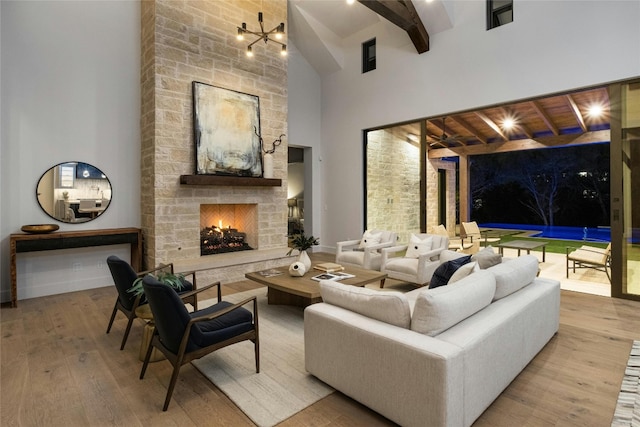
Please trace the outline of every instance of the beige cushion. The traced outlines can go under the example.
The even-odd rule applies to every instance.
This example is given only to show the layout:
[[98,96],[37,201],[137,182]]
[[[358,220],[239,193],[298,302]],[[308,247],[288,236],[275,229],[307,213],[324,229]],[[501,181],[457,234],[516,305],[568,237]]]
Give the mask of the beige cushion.
[[435,336],[477,312],[490,304],[494,295],[496,287],[496,281],[494,276],[486,271],[480,271],[454,283],[436,288],[421,291],[417,296],[411,320],[411,330],[431,336]]
[[410,239],[405,257],[410,258],[417,258],[421,255],[431,251],[433,244],[433,236],[426,237],[423,239],[419,237],[414,234],[412,234]]
[[381,243],[382,233],[383,232],[373,232],[369,230],[365,231],[360,242],[359,247],[360,248],[362,249],[368,246],[375,245]]
[[531,283],[537,276],[539,267],[537,258],[533,255],[526,255],[511,259],[489,268],[487,271],[491,272],[496,277],[496,289],[494,297],[494,301],[505,297],[517,291]]
[[418,268],[418,258],[395,257],[390,259],[386,262],[385,269],[386,270],[412,275],[416,275]]
[[324,302],[330,304],[341,307],[360,314],[389,324],[407,329],[410,327],[411,321],[410,310],[408,301],[402,293],[394,291],[378,291],[362,287],[346,285],[333,281],[320,281],[321,296]]
[[447,284],[451,284],[460,280],[466,277],[472,273],[480,270],[477,262],[470,262],[465,264],[456,270],[450,278]]
[[493,248],[490,246],[488,246],[475,253],[470,260],[478,262],[479,268],[486,269],[502,262],[502,255],[494,252]]
[[448,249],[444,249],[440,254],[439,259],[441,264],[450,261],[466,256],[468,256],[468,254],[450,250]]

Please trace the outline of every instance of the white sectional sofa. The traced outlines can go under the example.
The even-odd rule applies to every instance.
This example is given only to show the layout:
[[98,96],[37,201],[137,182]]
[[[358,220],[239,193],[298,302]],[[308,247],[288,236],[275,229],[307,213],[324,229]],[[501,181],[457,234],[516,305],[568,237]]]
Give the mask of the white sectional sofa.
[[559,324],[560,282],[537,277],[538,259],[528,255],[503,262],[485,270],[479,270],[456,282],[434,289],[417,289],[406,294],[353,287],[334,282],[320,282],[324,302],[306,307],[304,324],[305,340],[305,362],[307,371],[326,383],[402,426],[470,426],[558,331]]

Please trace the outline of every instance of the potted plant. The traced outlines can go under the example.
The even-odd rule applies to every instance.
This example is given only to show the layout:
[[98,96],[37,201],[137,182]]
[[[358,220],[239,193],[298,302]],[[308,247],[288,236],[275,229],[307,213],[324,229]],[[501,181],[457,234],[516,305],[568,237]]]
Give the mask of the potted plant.
[[319,244],[319,239],[312,236],[306,237],[303,233],[293,235],[291,242],[291,248],[286,255],[291,255],[294,249],[297,249],[299,252],[298,261],[303,263],[305,265],[306,271],[310,271],[311,265],[311,261],[308,255],[307,250],[313,246]]
[[[152,275],[157,281],[163,284],[173,288],[177,291],[181,291],[184,287],[184,277],[181,273],[175,274],[168,272],[164,271],[160,271]],[[135,296],[142,295],[144,292],[142,285],[143,277],[138,277],[133,283],[131,287],[128,291],[134,294]]]

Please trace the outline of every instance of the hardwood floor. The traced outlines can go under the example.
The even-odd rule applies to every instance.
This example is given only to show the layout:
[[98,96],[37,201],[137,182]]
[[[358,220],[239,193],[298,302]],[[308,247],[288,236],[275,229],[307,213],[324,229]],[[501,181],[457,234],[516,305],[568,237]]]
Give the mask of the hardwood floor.
[[[104,288],[20,301],[17,309],[4,307],[0,310],[1,342],[0,425],[9,426],[196,425],[252,426],[252,422],[221,392],[189,364],[183,367],[168,412],[161,411],[171,370],[170,364],[162,361],[150,364],[144,380],[139,380],[141,363],[138,359],[142,330],[141,321],[135,321],[124,351],[118,350],[127,319],[119,312],[110,334],[104,334],[116,295],[115,288],[109,284]],[[640,302],[562,291],[560,331],[476,422],[474,426],[609,426],[633,339],[640,339]],[[392,423],[342,394],[336,392],[285,421],[280,426],[388,426]],[[224,294],[242,291],[260,286],[247,280],[223,286]],[[313,254],[315,259],[330,260],[329,255]],[[208,291],[204,298],[214,298],[214,292]]]

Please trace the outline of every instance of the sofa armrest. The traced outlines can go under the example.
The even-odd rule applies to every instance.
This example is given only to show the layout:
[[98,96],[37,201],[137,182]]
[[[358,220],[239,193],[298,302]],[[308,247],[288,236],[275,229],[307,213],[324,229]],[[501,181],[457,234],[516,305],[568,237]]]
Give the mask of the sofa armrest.
[[308,306],[305,312],[305,366],[309,372],[328,384],[401,425],[463,425],[463,385],[464,357],[462,348],[437,339],[366,317],[342,308],[324,303]]

